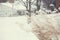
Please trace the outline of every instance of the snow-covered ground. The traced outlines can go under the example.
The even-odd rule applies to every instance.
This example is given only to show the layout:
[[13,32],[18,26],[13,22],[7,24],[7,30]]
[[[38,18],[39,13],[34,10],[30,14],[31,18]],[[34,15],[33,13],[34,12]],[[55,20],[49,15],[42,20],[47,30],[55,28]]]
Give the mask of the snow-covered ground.
[[[56,33],[55,31],[57,31],[58,33],[60,33],[60,14],[41,14],[41,15],[32,15],[32,17],[31,17],[31,23],[30,24],[28,24],[28,19],[27,18],[28,18],[28,16],[17,16],[17,17],[0,17],[0,40],[38,40],[38,37],[36,35],[38,35],[40,33],[36,31],[39,31],[39,29],[37,29],[37,26],[39,26],[39,28],[41,28],[44,29],[44,30],[42,30],[43,33],[47,31],[55,32]],[[52,33],[51,34],[50,36],[53,35]],[[60,36],[59,36],[59,40],[60,40]],[[48,30],[45,30],[45,29],[48,29]],[[34,33],[37,33],[37,34],[34,34]],[[60,35],[60,34],[57,34],[57,35]],[[54,30],[54,28],[56,29]],[[35,32],[34,30],[36,30]],[[40,35],[42,35],[41,33]],[[53,27],[51,28],[51,27]],[[46,28],[44,29],[44,28]],[[47,36],[47,34],[46,35]],[[52,28],[53,28],[53,29]],[[34,31],[34,32],[33,31]],[[49,34],[48,35],[49,35]],[[55,34],[54,34],[55,35]],[[45,35],[44,35],[45,36]]]
[[[27,17],[26,16],[18,16],[18,17],[0,17],[0,40],[38,40],[38,38],[32,32],[25,31],[24,29],[21,29],[24,28],[24,27],[28,29],[27,27],[29,27],[29,25],[27,24]],[[29,29],[30,29],[30,28]]]
[[[52,13],[52,14],[47,14],[47,11],[50,12],[50,10],[46,10],[46,9],[44,9],[45,11],[41,10],[38,12],[40,14],[36,16],[36,15],[34,15],[32,14],[32,17],[31,17],[31,23],[30,24],[28,24],[28,19],[27,19],[28,17],[27,16],[16,16],[16,17],[0,17],[0,40],[38,40],[39,37],[37,38],[36,35],[38,35],[39,34],[39,32],[37,32],[37,34],[36,35],[34,35],[34,32],[36,33],[36,31],[41,31],[39,30],[40,27],[43,29],[43,28],[48,29],[47,31],[51,31],[51,29],[48,28],[53,27],[60,33],[60,13],[59,14]],[[17,15],[17,10],[22,10],[23,9],[23,10],[26,10],[26,8],[24,6],[21,5],[21,3],[18,2],[17,0],[15,3],[12,4],[7,2],[7,3],[2,3],[0,4],[0,16],[9,16],[9,15],[13,15],[13,14]],[[39,26],[39,28],[37,29],[37,26]],[[46,30],[43,30],[42,32],[46,31]],[[39,36],[43,34],[40,34]],[[55,32],[55,30],[53,30]],[[36,31],[33,30],[36,30]],[[60,35],[59,38],[60,38]],[[12,6],[14,6],[12,7]],[[47,36],[47,34],[46,35]],[[17,4],[18,4],[18,5]],[[19,4],[20,4],[20,5]],[[45,12],[46,11],[46,12]],[[46,27],[46,28],[45,27]],[[34,31],[34,32],[33,32]]]

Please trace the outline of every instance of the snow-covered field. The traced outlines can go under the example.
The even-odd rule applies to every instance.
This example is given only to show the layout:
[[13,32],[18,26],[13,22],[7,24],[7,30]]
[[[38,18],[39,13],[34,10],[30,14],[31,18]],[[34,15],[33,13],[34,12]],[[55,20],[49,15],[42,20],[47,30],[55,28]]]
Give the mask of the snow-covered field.
[[[30,24],[28,24],[28,21],[29,19],[27,19],[28,17],[27,16],[15,16],[15,17],[0,17],[0,40],[38,40],[38,39],[41,39],[41,40],[49,40],[51,37],[53,35],[54,40],[55,40],[55,38],[59,37],[58,39],[60,40],[60,36],[57,36],[60,35],[60,13],[58,14],[56,13],[56,14],[55,13],[52,13],[52,14],[47,14],[47,13],[41,10],[38,13],[39,13],[39,15],[34,15],[32,14],[32,16],[31,16],[31,23]],[[9,15],[12,15],[15,14],[15,15],[19,15],[17,14],[17,10],[20,10],[23,9],[26,10],[26,8],[23,6],[22,5],[19,6],[19,5],[17,5],[18,3],[21,4],[18,1],[13,4],[11,4],[7,2],[7,3],[1,3],[1,5],[0,5],[0,16],[9,16]],[[44,10],[46,10],[45,8]],[[50,10],[49,11],[47,10],[49,12]],[[20,8],[22,8],[20,9]],[[12,7],[13,6],[13,7]],[[54,38],[55,37],[55,38]],[[45,38],[45,39],[44,39]]]
[[[21,16],[11,17],[0,17],[0,40],[38,40],[39,38],[42,39],[47,38],[44,40],[48,40],[46,39],[51,38],[52,34],[54,39],[54,40],[55,40],[56,37],[58,37],[59,40],[60,40],[60,36],[57,35],[60,35],[60,14],[48,14],[44,15],[46,14],[42,14],[40,15],[32,15],[31,19],[31,23],[29,25],[28,23],[28,19],[27,18],[29,17],[25,16]],[[43,34],[40,34],[41,33]],[[55,37],[55,38],[54,38],[54,37]]]
[[[26,31],[23,29],[21,28],[26,27],[30,26],[27,24],[27,20],[26,16],[19,16],[17,17],[0,17],[0,40],[38,40],[36,36],[31,32]],[[27,27],[27,29],[28,29],[28,28]]]

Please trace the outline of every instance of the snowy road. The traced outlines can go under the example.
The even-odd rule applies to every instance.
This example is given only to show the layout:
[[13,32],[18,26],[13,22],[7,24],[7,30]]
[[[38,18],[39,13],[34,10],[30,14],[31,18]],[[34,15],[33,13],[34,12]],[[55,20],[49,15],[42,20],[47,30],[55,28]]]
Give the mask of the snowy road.
[[[20,27],[23,27],[24,25],[24,27],[29,25],[25,25],[27,24],[27,20],[26,17],[22,16],[20,17],[0,17],[0,40],[38,40],[36,36],[31,32],[27,32],[21,29]],[[19,23],[19,24],[18,25],[18,23]]]

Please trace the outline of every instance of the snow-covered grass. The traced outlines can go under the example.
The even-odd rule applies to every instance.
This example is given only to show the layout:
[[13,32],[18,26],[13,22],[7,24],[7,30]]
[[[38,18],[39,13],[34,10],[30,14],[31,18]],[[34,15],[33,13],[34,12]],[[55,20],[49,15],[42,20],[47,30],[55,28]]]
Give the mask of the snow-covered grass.
[[35,35],[40,39],[38,40],[53,40],[51,39],[56,40],[60,40],[60,36],[59,38],[60,34],[60,14],[48,14],[44,15],[46,14],[40,14],[42,15],[32,16],[31,21],[32,19],[31,24],[32,30]]

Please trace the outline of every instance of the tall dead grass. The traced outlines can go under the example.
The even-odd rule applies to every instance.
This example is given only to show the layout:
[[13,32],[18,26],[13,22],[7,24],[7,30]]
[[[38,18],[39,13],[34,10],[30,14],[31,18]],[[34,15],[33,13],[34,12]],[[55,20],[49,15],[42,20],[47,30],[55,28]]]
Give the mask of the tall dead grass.
[[[58,22],[57,21],[59,20],[55,20],[55,19],[54,15],[52,18],[51,16],[49,17],[46,15],[40,15],[42,16],[38,15],[40,16],[33,16],[32,19],[32,26],[33,28],[32,29],[33,33],[37,36],[39,40],[54,40],[52,39],[57,40],[59,40],[58,36],[60,35],[60,31],[59,33],[60,29],[60,26],[58,26]],[[57,14],[56,18],[58,16]]]

